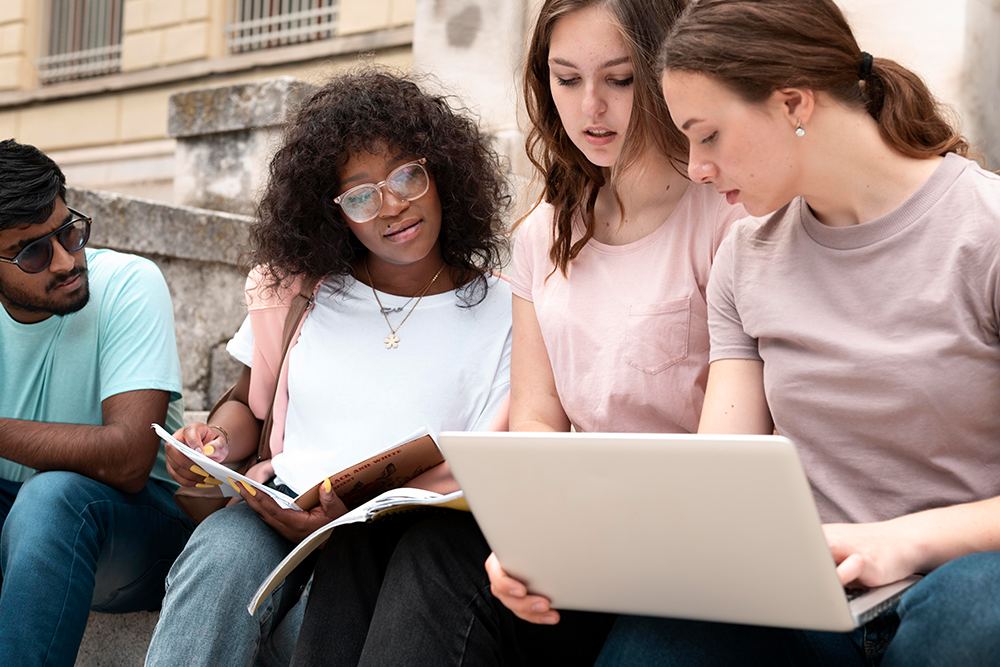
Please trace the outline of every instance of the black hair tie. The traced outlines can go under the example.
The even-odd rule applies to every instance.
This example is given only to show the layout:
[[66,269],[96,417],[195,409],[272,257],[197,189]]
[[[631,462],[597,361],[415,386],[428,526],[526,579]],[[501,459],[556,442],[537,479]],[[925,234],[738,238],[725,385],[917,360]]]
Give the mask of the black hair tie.
[[861,51],[861,63],[859,69],[859,73],[861,80],[867,81],[872,75],[873,57],[869,52]]

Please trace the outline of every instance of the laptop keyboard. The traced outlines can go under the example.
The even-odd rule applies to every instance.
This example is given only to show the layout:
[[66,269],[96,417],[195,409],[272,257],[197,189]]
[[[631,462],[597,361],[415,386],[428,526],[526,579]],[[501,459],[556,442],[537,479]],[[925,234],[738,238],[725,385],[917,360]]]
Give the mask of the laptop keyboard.
[[845,588],[844,591],[848,601],[854,600],[856,598],[868,592],[871,589],[864,587],[851,587],[849,588]]

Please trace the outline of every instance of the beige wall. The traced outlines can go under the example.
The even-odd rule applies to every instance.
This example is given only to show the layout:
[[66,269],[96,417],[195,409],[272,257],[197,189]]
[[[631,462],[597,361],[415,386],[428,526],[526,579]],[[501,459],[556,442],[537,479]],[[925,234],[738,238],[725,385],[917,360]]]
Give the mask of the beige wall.
[[[224,30],[232,0],[125,0],[122,71],[130,71],[225,55]],[[340,0],[338,14],[337,35],[348,35],[379,30],[402,25],[412,24],[417,0]]]
[[995,112],[1000,106],[1000,0],[838,0],[853,28],[861,48],[877,56],[892,58],[922,76],[936,97],[950,108],[961,130],[970,138],[976,149],[984,155],[992,169],[1000,168],[1000,117]]
[[[290,76],[312,83],[320,83],[338,70],[354,65],[357,61],[354,55],[314,62],[261,68],[245,72],[178,82],[162,86],[57,102],[45,105],[43,114],[30,108],[17,112],[0,112],[0,136],[15,136],[21,141],[39,146],[61,165],[69,181],[75,185],[169,202],[174,201],[174,141],[166,137],[168,99],[173,93],[204,87],[213,87],[285,76]],[[407,47],[381,51],[377,57],[378,62],[400,68],[409,68],[412,53]]]
[[966,2],[955,0],[944,3],[937,0],[838,0],[852,27],[860,47],[878,57],[890,58],[915,71],[926,81],[934,93],[948,104],[959,104],[962,96],[960,84],[964,66],[963,61],[966,49],[971,46],[965,43],[967,11]]
[[[49,150],[79,149],[166,138],[166,108],[168,96],[176,91],[288,75],[316,82],[359,57],[354,53],[302,55],[301,45],[274,50],[266,65],[247,57],[246,70],[232,67],[242,56],[230,57],[225,52],[224,29],[230,0],[124,0],[122,74],[111,76],[117,90],[107,91],[109,76],[38,87],[33,65],[38,55],[37,41],[28,38],[40,32],[40,0],[0,0],[0,132]],[[344,37],[412,25],[417,0],[341,0],[338,34]],[[410,66],[410,47],[378,49],[374,60],[396,66]],[[193,76],[184,76],[183,64],[209,63]],[[281,62],[280,53],[289,52],[289,62]],[[132,83],[119,81],[130,75]],[[172,67],[179,76],[169,76]]]
[[43,28],[45,0],[0,0],[0,138],[12,137],[38,146],[58,160],[74,184],[169,200],[172,190],[174,145],[166,131],[168,98],[180,91],[287,76],[317,83],[364,57],[395,67],[409,68],[412,62],[412,30],[417,0],[340,0],[337,35],[330,39],[233,55],[226,52],[225,27],[233,0],[124,0],[121,74],[40,86],[35,71]]
[[338,34],[343,35],[365,32],[381,28],[413,23],[416,6],[416,0],[340,0],[340,4],[338,24]]
[[22,88],[37,84],[32,61],[33,54],[36,52],[37,32],[32,28],[38,24],[39,4],[32,0],[0,0],[0,91]]
[[222,30],[224,19],[224,4],[219,0],[126,0],[124,8],[122,45],[122,71],[125,72],[222,55],[221,48],[222,39],[213,39],[214,35]]
[[[125,0],[122,71],[131,71],[225,55],[224,30],[231,1],[225,0]],[[412,24],[417,0],[340,0],[338,15],[337,34],[342,36],[379,30],[401,25]]]
[[[347,55],[342,57],[304,63],[280,65],[243,72],[178,81],[165,85],[53,101],[0,112],[0,130],[6,126],[15,129],[19,139],[47,150],[61,150],[166,138],[167,100],[172,93],[199,87],[219,86],[288,75],[311,82],[319,82],[338,70],[358,62],[355,56]],[[385,50],[377,55],[378,62],[406,68],[412,59],[410,49]]]

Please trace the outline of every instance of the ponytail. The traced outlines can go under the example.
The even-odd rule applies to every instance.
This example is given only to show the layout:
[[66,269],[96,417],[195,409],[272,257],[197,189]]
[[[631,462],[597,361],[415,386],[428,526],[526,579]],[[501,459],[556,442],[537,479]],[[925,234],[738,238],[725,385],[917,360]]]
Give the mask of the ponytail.
[[832,0],[700,0],[691,3],[674,24],[660,51],[661,68],[705,74],[714,77],[750,103],[761,102],[780,88],[803,88],[824,92],[849,107],[867,111],[877,121],[882,138],[895,150],[908,157],[927,158],[953,152],[967,157],[970,145],[953,126],[920,77],[892,60],[872,57],[861,51],[843,14]]
[[928,158],[953,152],[963,156],[968,156],[970,149],[968,142],[947,119],[943,108],[934,98],[925,84],[916,74],[892,60],[876,58],[873,64],[871,77],[862,82],[867,110],[877,121],[881,137],[900,154],[916,158]]

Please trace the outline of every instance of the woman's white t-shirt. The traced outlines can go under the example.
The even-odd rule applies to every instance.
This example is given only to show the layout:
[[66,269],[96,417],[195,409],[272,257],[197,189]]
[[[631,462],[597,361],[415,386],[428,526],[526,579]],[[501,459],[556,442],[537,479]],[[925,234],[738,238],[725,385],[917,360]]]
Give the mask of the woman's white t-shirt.
[[[423,297],[402,326],[398,324],[414,304],[409,298],[378,292],[384,307],[404,309],[387,315],[398,332],[399,347],[387,350],[384,342],[389,330],[370,287],[349,278],[340,292],[323,283],[289,358],[289,401],[282,451],[272,459],[277,479],[300,494],[327,476],[384,449],[425,426],[432,434],[444,430],[484,430],[509,391],[511,331],[511,291],[505,282],[491,277],[485,301],[465,308],[454,291]],[[253,336],[248,317],[226,348],[233,357],[251,367]]]

